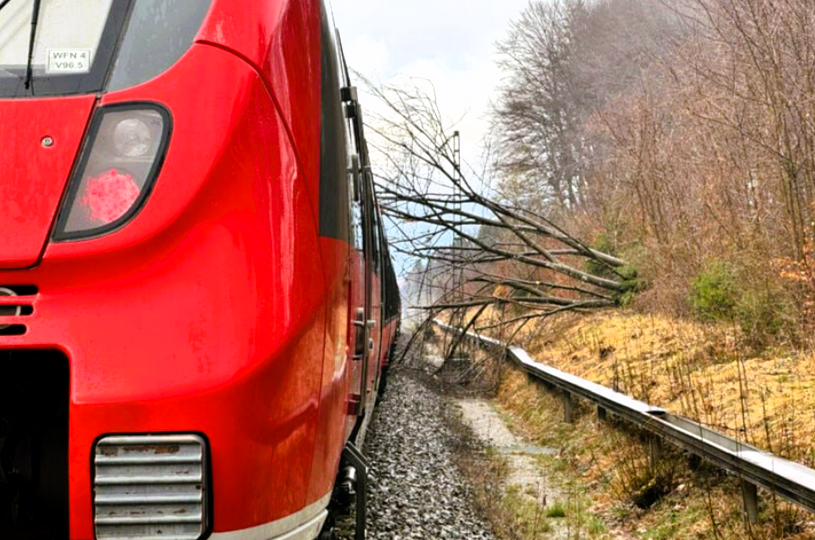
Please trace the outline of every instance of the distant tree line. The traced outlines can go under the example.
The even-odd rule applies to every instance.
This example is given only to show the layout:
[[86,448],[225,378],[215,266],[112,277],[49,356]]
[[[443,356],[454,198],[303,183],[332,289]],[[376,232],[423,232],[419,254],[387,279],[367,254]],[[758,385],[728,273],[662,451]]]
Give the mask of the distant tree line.
[[513,318],[532,318],[563,310],[632,304],[640,309],[735,321],[758,346],[784,338],[796,342],[811,333],[815,288],[815,2],[804,0],[549,0],[532,2],[516,19],[498,48],[505,78],[491,112],[490,171],[459,170],[446,142],[451,132],[430,91],[401,83],[377,89],[396,116],[383,115],[376,124],[392,166],[381,182],[388,194],[384,206],[393,218],[423,223],[406,228],[401,249],[430,262],[421,268],[449,277],[451,267],[466,277],[460,287],[439,286],[433,299],[439,306],[466,308],[486,305],[513,310]]

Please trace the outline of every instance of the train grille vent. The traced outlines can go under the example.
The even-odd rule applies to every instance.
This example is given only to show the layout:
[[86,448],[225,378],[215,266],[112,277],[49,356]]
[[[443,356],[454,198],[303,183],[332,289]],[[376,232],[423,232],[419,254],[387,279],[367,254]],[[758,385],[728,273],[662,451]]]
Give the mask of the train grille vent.
[[23,318],[33,315],[34,309],[33,304],[38,292],[37,286],[24,286],[8,285],[6,286],[0,286],[0,336],[16,336],[25,334],[27,329]]
[[101,439],[97,444],[94,457],[95,472],[94,483],[94,518],[97,540],[198,540],[207,529],[207,501],[206,446],[202,438],[194,435],[174,436],[111,436]]

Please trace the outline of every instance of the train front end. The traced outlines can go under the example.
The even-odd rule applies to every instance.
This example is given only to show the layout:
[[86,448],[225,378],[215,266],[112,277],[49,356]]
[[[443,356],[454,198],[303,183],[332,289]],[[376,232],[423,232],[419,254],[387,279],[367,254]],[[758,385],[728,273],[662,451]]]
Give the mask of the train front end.
[[[322,525],[331,487],[323,468],[326,440],[340,447],[324,469],[336,468],[345,423],[326,423],[327,409],[340,410],[346,397],[335,391],[346,376],[344,339],[347,313],[342,279],[324,270],[325,248],[318,232],[309,141],[286,117],[286,108],[303,104],[301,122],[319,134],[319,106],[309,113],[309,95],[319,100],[319,73],[313,90],[276,104],[275,85],[252,55],[227,44],[229,34],[253,34],[258,51],[284,50],[281,32],[293,39],[292,52],[318,50],[319,32],[297,27],[320,15],[313,1],[268,2],[137,0],[0,0],[0,471],[0,538],[36,540],[255,538],[314,538]],[[278,75],[286,84],[302,75],[281,63]]]

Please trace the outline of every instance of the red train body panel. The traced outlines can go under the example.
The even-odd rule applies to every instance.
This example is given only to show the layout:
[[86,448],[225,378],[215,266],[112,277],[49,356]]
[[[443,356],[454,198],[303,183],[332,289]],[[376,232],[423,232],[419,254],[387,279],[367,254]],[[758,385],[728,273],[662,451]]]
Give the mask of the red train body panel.
[[[206,15],[178,58],[154,76],[116,89],[118,65],[126,55],[132,27],[140,23],[139,4],[165,4],[160,0],[112,0],[111,13],[128,13],[123,22],[110,15],[92,67],[69,91],[61,91],[59,77],[35,72],[28,90],[16,81],[26,76],[11,69],[4,79],[0,48],[0,130],[6,143],[0,150],[0,423],[0,538],[108,538],[127,530],[135,538],[179,532],[177,538],[314,538],[323,522],[346,443],[360,431],[398,325],[398,294],[389,261],[369,176],[346,173],[355,156],[368,166],[361,123],[341,117],[340,86],[347,86],[325,9],[318,0],[216,0],[195,3]],[[161,126],[164,147],[151,162],[140,157],[133,170],[151,168],[141,187],[124,165],[101,176],[88,173],[105,141],[105,121],[118,122],[109,138],[131,153],[139,150],[147,127]],[[78,91],[93,74],[107,35],[120,37],[102,88]],[[86,236],[74,223],[96,219],[98,196],[113,215],[111,229],[101,225]],[[354,237],[354,204],[363,217]],[[184,474],[200,474],[200,481],[178,480]],[[14,515],[12,497],[25,509]],[[346,108],[358,107],[354,99],[345,99]],[[199,457],[182,459],[188,449]]]

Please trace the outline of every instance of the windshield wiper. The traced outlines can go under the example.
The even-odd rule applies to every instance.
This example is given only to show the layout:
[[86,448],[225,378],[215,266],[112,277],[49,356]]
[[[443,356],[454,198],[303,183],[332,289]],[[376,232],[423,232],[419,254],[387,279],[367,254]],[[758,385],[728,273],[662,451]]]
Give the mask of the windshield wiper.
[[[31,85],[33,73],[33,60],[36,32],[40,10],[41,0],[33,0],[33,7],[31,28],[27,63],[26,67],[25,84],[25,88],[29,89]],[[0,0],[0,10],[6,7],[12,0]]]
[[[31,30],[25,80],[25,88],[29,89],[31,85],[33,73],[33,60],[37,26],[40,10],[41,0],[33,0],[33,9],[31,23]],[[6,0],[7,4],[10,0]],[[6,4],[3,4],[0,8],[1,8]]]

